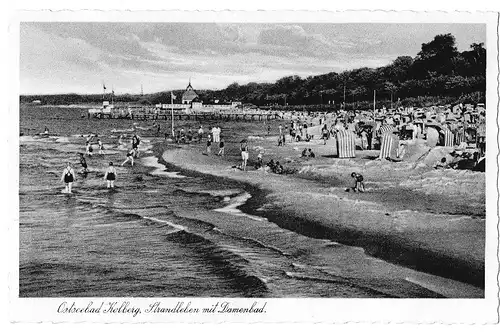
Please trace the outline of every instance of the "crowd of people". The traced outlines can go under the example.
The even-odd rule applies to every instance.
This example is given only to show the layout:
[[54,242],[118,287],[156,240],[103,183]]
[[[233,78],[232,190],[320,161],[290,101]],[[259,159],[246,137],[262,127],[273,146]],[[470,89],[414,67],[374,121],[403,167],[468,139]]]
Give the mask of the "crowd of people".
[[[79,162],[82,168],[80,172],[85,177],[89,172],[87,161],[84,155],[92,156],[93,152],[93,140],[96,139],[99,150],[98,152],[100,155],[104,154],[104,146],[97,134],[92,133],[87,136],[85,145],[86,149],[86,153],[79,153]],[[64,169],[60,180],[65,183],[65,187],[64,192],[70,194],[72,193],[72,186],[76,179],[76,174],[72,166],[71,162],[68,161],[66,166]],[[133,167],[135,158],[139,157],[139,146],[142,139],[136,134],[134,134],[131,140],[131,149],[127,151],[126,160],[120,165],[123,166],[129,161]],[[114,188],[114,183],[117,177],[117,172],[113,162],[111,161],[104,173],[104,180],[106,181],[107,187],[111,189]],[[123,136],[120,136],[120,144],[123,144]]]

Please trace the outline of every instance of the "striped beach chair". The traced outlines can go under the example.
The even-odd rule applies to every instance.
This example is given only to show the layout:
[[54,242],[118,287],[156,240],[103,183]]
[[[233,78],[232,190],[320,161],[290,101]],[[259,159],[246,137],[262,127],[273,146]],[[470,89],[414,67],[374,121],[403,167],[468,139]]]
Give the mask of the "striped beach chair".
[[379,157],[380,159],[391,158],[396,158],[399,147],[399,138],[393,134],[389,132],[386,132],[381,138],[381,144]]
[[443,130],[444,136],[444,146],[447,147],[453,147],[454,145],[454,136],[451,130],[447,129],[445,129]]
[[457,129],[455,133],[455,145],[461,145],[461,144],[466,142],[464,129],[462,128],[458,129]]
[[394,127],[388,124],[384,124],[386,125],[382,125],[379,129],[379,135],[382,136],[386,133],[392,133],[395,129]]
[[337,150],[339,158],[355,158],[355,134],[347,130],[342,129],[337,132]]

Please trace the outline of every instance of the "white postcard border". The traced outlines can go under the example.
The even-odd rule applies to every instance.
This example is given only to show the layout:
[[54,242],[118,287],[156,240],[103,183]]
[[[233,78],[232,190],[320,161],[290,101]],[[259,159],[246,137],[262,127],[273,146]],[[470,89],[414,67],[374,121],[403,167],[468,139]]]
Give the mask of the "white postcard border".
[[[497,166],[498,145],[490,145],[487,154],[486,282],[484,299],[357,299],[295,298],[270,299],[190,298],[29,298],[18,298],[19,238],[18,230],[19,218],[19,202],[18,195],[19,173],[18,129],[19,119],[19,22],[32,21],[97,21],[212,22],[390,22],[407,23],[411,22],[428,23],[487,23],[487,94],[488,108],[487,132],[489,138],[498,137],[498,123],[496,110],[498,105],[498,13],[433,12],[419,13],[407,11],[401,12],[369,11],[319,12],[290,11],[230,12],[144,11],[140,12],[114,11],[23,11],[10,20],[8,58],[10,66],[9,79],[10,85],[8,120],[10,127],[8,134],[8,154],[12,158],[5,162],[7,170],[3,173],[17,176],[7,179],[10,196],[6,199],[9,246],[9,315],[13,322],[163,322],[216,323],[222,322],[279,323],[283,322],[344,323],[352,322],[373,323],[409,323],[478,324],[498,322],[498,236]],[[129,314],[87,314],[81,316],[56,312],[62,302],[74,303],[84,307],[91,301],[96,305],[102,302],[126,302],[143,309],[153,302],[159,301],[166,307],[174,306],[177,302],[190,303],[198,308],[209,307],[217,302],[229,301],[235,306],[249,307],[253,302],[266,303],[265,313],[245,314],[198,314],[152,315],[143,313],[135,317]]]

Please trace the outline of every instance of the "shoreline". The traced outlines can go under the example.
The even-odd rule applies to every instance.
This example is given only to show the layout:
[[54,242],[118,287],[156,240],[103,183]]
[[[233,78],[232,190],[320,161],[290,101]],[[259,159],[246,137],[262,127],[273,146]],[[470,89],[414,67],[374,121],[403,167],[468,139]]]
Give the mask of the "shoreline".
[[[473,243],[464,247],[459,243],[470,238],[470,231],[462,223],[456,228],[451,227],[451,231],[441,228],[436,224],[422,231],[422,226],[404,226],[404,230],[398,229],[393,220],[405,217],[393,217],[395,212],[376,203],[375,210],[360,211],[359,206],[374,204],[364,201],[347,199],[337,193],[332,194],[326,187],[308,179],[266,173],[250,169],[247,173],[227,166],[229,162],[218,157],[202,155],[199,146],[190,147],[168,144],[159,146],[155,153],[159,155],[159,162],[188,173],[202,174],[217,178],[229,179],[241,185],[253,197],[237,208],[245,213],[266,218],[271,222],[281,227],[312,238],[327,239],[350,246],[362,247],[366,254],[405,267],[469,284],[484,290],[484,237],[480,238],[481,228],[473,231]],[[481,245],[483,252],[469,253],[470,247]],[[454,237],[458,237],[458,242],[453,242]]]

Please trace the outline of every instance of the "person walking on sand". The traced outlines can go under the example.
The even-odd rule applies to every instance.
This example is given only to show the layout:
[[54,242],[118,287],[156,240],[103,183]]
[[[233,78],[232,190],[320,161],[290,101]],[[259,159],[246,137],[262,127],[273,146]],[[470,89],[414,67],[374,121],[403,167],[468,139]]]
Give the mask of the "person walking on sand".
[[220,138],[219,145],[219,150],[218,155],[220,156],[224,156],[225,150],[225,146],[223,138]]
[[104,177],[104,178],[107,182],[107,188],[114,188],[114,182],[116,179],[117,174],[116,170],[113,165],[113,162],[109,162],[109,166],[106,171]]
[[353,189],[353,191],[364,192],[365,190],[364,183],[364,179],[362,175],[358,173],[354,172],[352,172],[351,175],[355,182]]
[[65,191],[63,192],[70,194],[72,193],[72,184],[76,179],[75,174],[70,162],[67,162],[67,165],[63,171],[61,178],[61,181],[65,182]]
[[129,161],[130,161],[132,166],[134,165],[134,157],[135,151],[136,150],[132,149],[127,153],[126,158],[126,160],[120,165],[122,166]]
[[201,142],[204,132],[203,127],[204,126],[200,125],[198,131],[198,142]]
[[242,161],[241,168],[244,171],[246,171],[247,163],[249,157],[248,146],[248,142],[245,140],[243,140],[240,144],[240,148]]
[[210,134],[207,135],[206,152],[208,156],[211,152],[211,149],[212,139]]
[[82,173],[88,173],[88,166],[85,158],[83,153],[80,153],[80,163],[83,169],[82,168]]
[[104,154],[104,147],[102,142],[99,138],[97,142],[98,144],[99,149],[98,153],[101,155]]

